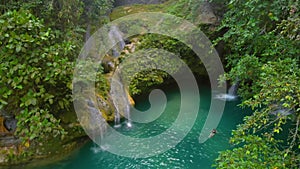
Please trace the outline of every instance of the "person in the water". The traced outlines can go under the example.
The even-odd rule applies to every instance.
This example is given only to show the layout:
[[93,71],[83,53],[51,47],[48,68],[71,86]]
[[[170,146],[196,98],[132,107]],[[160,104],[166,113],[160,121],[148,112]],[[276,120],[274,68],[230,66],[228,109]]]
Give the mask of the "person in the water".
[[213,129],[210,134],[209,137],[210,138],[212,138],[217,132],[217,130],[215,129]]

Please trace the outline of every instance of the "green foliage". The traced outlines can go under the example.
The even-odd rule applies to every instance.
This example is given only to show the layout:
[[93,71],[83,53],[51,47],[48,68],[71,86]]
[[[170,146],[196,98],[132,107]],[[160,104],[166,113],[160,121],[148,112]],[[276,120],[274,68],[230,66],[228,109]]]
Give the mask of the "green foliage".
[[165,50],[171,52],[179,57],[187,64],[188,64],[191,69],[196,73],[203,74],[203,69],[199,68],[199,64],[203,64],[198,60],[198,56],[186,45],[178,40],[171,38],[167,36],[152,34],[148,34],[143,37],[142,37],[140,46],[139,47],[138,45],[139,49],[156,48]]
[[156,49],[147,49],[149,50],[144,49],[136,52],[134,56],[130,57],[127,61],[121,64],[122,76],[123,81],[130,82],[129,87],[131,94],[135,95],[144,92],[146,92],[154,86],[160,85],[166,81],[166,79],[170,78],[170,75],[173,75],[179,72],[183,64],[177,60],[173,53],[170,57],[169,53]]
[[85,39],[84,38],[86,31],[90,34],[100,27],[104,23],[108,22],[108,19],[104,17],[108,10],[112,8],[113,0],[89,0],[85,1],[79,0],[33,0],[30,1],[26,0],[6,0],[0,2],[0,12],[4,13],[11,10],[17,10],[23,9],[28,10],[35,16],[39,18],[44,21],[44,25],[51,28],[55,31],[57,38],[58,36],[62,40],[72,41],[73,44],[77,47],[76,51],[79,51],[81,46]]
[[247,55],[243,57],[242,57],[237,64],[233,67],[232,68],[229,74],[234,76],[231,78],[235,78],[239,80],[239,90],[243,92],[240,92],[240,96],[245,99],[252,96],[254,92],[255,93],[256,93],[261,89],[257,87],[255,87],[249,88],[249,85],[251,85],[251,81],[252,79],[256,79],[259,77],[260,73],[260,67],[262,64],[256,56],[252,55],[252,56]]
[[[77,70],[75,70],[79,72],[76,74],[81,76],[76,76],[76,80],[74,77],[73,82],[73,83],[77,83],[78,88],[74,90],[90,90],[88,89],[88,85],[95,83],[95,87],[96,93],[101,95],[102,96],[106,97],[108,94],[109,89],[109,85],[107,79],[103,73],[103,68],[101,65],[95,64],[95,62],[91,59],[86,59],[82,60],[78,60],[76,64]],[[74,96],[73,94],[73,101],[78,96]]]
[[[15,115],[18,121],[16,134],[21,137],[24,141],[42,139],[49,136],[55,137],[59,136],[64,137],[65,133],[64,129],[60,125],[60,120],[61,114],[67,111],[73,111],[71,94],[73,69],[74,62],[84,41],[84,36],[86,27],[92,24],[98,26],[108,21],[100,17],[108,12],[106,11],[111,8],[113,1],[109,0],[84,1],[78,0],[48,0],[44,1],[38,0],[5,0],[0,2],[0,45],[1,49],[0,54],[0,87],[0,109],[4,109],[8,112]],[[99,93],[104,95],[108,90],[108,85],[105,78],[102,74],[101,67],[98,72],[96,87]]]
[[293,156],[285,156],[285,153],[279,149],[278,149],[276,140],[270,141],[270,140],[253,135],[248,135],[243,138],[245,143],[243,146],[222,152],[217,159],[218,165],[215,167],[225,169],[237,169],[252,168],[263,169],[267,168],[278,169],[283,169],[298,168],[297,164],[293,163],[294,158],[299,158],[294,153]]
[[168,76],[167,72],[155,70],[150,70],[148,71],[143,71],[135,74],[129,86],[130,90],[130,93],[134,95],[140,94],[143,92],[147,92],[151,87],[162,84]]
[[[140,43],[137,50],[156,49],[161,49],[172,53],[182,59],[189,67],[194,73],[201,76],[205,76],[206,74],[205,68],[200,60],[197,56],[189,47],[178,40],[166,36],[154,34],[147,34],[140,37]],[[130,90],[132,94],[138,94],[145,91],[153,86],[161,84],[171,77],[166,72],[158,70],[148,70],[135,75],[135,78],[132,78],[132,81],[130,85]],[[180,67],[177,62],[173,62],[170,60],[166,61],[164,57],[158,56],[154,62],[158,64],[166,64],[165,68],[172,69],[173,74],[180,71]],[[139,65],[135,65],[137,66],[144,65],[138,62]],[[144,53],[145,57],[150,54]],[[130,67],[127,69],[130,70]]]
[[298,57],[299,49],[294,47],[299,44],[299,42],[284,38],[280,36],[280,27],[276,27],[276,25],[287,21],[282,18],[288,18],[287,13],[288,13],[289,1],[277,1],[273,2],[267,1],[262,2],[256,1],[249,1],[246,3],[239,1],[232,0],[228,5],[230,10],[226,13],[219,30],[228,29],[228,30],[223,36],[218,39],[226,42],[226,48],[231,52],[229,57],[227,58],[228,66],[234,67],[244,55],[254,55],[263,61],[263,62],[280,58],[291,57]]
[[[201,61],[191,48],[178,40],[167,36],[152,34],[147,34],[139,37],[141,44],[139,44],[138,49],[143,49],[156,48],[165,50],[175,54],[181,58],[188,66],[196,76],[207,76],[206,69]],[[197,19],[196,24],[200,24],[203,18],[199,17],[200,15],[204,15],[208,17],[212,15],[215,16],[212,10],[210,5],[206,1],[192,0],[181,0],[177,1],[169,1],[164,4],[166,6],[162,10],[177,16],[189,20],[193,22]],[[164,82],[169,76],[165,73],[158,71],[146,71],[136,76],[136,79],[133,79],[130,90],[135,94],[142,92],[141,88],[145,89],[151,86],[160,84]],[[212,32],[208,31],[211,27],[207,23],[203,23],[205,24],[200,25],[201,29],[207,32]],[[220,2],[216,0],[214,3],[219,4]],[[210,34],[211,37],[216,35]],[[119,11],[122,8],[118,8]],[[140,87],[143,85],[145,87]]]
[[83,11],[82,6],[83,8],[83,3],[79,0],[67,0],[63,1],[59,0],[48,1],[36,0],[31,1],[25,0],[9,0],[6,2],[1,2],[0,10],[4,12],[1,14],[3,14],[8,11],[13,10],[18,10],[23,9],[30,10],[31,13],[37,17],[42,18],[46,21],[46,23],[52,26],[53,26],[54,22],[56,22],[60,23],[60,25],[56,24],[56,26],[60,26],[60,28],[62,28],[66,26],[70,26],[70,23],[75,23],[79,18]]
[[84,19],[93,19],[93,21],[98,20],[100,16],[106,14],[108,9],[112,8],[113,0],[84,0],[86,1],[78,0],[36,0],[30,0],[32,1],[24,0],[5,0],[0,3],[0,12],[3,14],[10,10],[18,10],[21,8],[29,10],[36,16],[45,20],[47,24],[52,24],[52,26],[61,26],[65,27],[76,26],[78,25],[75,25],[81,22],[84,22]]
[[166,9],[167,12],[182,18],[186,19],[195,24],[200,26],[201,30],[203,30],[206,24],[218,24],[218,17],[222,16],[224,12],[224,0],[209,0],[211,1],[203,0],[179,0],[175,1],[170,1],[168,6]]
[[[41,153],[49,153],[48,148],[57,149],[62,143],[61,139],[65,139],[64,141],[72,140],[77,137],[81,137],[84,133],[81,127],[70,127],[65,124],[76,122],[76,118],[66,121],[63,119],[69,117],[67,113],[72,114],[72,118],[76,116],[72,105],[73,101],[72,94],[72,80],[74,64],[84,40],[90,36],[95,28],[107,22],[107,18],[103,17],[112,6],[113,0],[97,0],[93,1],[69,0],[2,0],[0,6],[0,109],[13,115],[18,121],[16,130],[14,136],[19,137],[22,141],[24,147],[18,147],[17,152],[13,151],[7,152],[10,163],[20,163],[27,160],[35,155],[35,146],[42,146],[34,143],[52,139],[53,143],[44,144]],[[97,94],[106,95],[108,90],[108,84],[102,72],[101,66],[97,73],[96,82]],[[66,137],[67,132],[73,135]]]
[[[154,34],[147,34],[137,37],[141,43],[137,46],[138,50],[141,49],[150,49],[156,48],[165,50],[175,54],[179,56],[189,67],[197,76],[206,76],[207,74],[206,70],[202,63],[198,57],[191,48],[178,40],[166,36]],[[190,0],[186,0],[172,1],[172,0],[160,5],[147,6],[145,5],[138,5],[127,7],[119,7],[115,9],[111,16],[111,18],[115,19],[122,16],[141,11],[146,11],[150,10],[159,11],[164,11],[186,19],[194,21],[200,14],[211,14],[209,10],[205,11],[199,10],[200,6],[204,4],[205,1]],[[130,85],[130,90],[132,94],[138,94],[142,92],[147,90],[153,86],[161,84],[171,77],[166,73],[167,72],[152,70],[137,74],[132,80],[132,82]],[[122,30],[122,25],[120,25],[120,30]],[[134,25],[138,24],[135,21]],[[158,62],[164,62],[162,59],[161,61]]]
[[46,134],[51,134],[51,137],[56,137],[60,136],[64,137],[65,133],[64,129],[59,124],[60,120],[58,120],[48,111],[43,109],[37,108],[36,108],[29,111],[28,109],[22,110],[18,116],[17,115],[18,121],[18,135],[22,136],[23,139],[26,140],[42,139],[48,135]]
[[[25,139],[33,139],[39,136],[40,138],[48,133],[54,134],[54,136],[65,133],[60,126],[59,121],[51,114],[70,110],[71,98],[71,81],[73,64],[72,59],[74,52],[74,47],[71,42],[65,41],[58,43],[54,33],[51,29],[44,27],[43,22],[38,19],[27,11],[22,10],[18,11],[9,11],[0,17],[1,29],[0,33],[1,43],[1,49],[0,56],[1,60],[0,81],[0,98],[1,102],[0,107],[17,116],[18,122],[18,128],[17,133]],[[53,126],[53,130],[48,128]]]
[[300,93],[300,74],[299,67],[295,59],[287,58],[287,59],[270,62],[270,61],[263,65],[260,69],[260,75],[258,80],[259,82],[260,91],[250,99],[244,102],[244,104],[250,105],[254,108],[259,107],[262,105],[266,106],[271,105],[275,103],[281,103],[283,108],[291,109],[294,111],[299,111],[295,108],[299,107]]
[[169,6],[167,10],[167,12],[175,15],[179,17],[187,18],[190,17],[191,11],[192,6],[197,6],[199,3],[199,1],[194,4],[191,3],[192,0],[179,0],[177,1],[173,1]]
[[299,58],[300,54],[299,29],[299,1],[280,0],[272,1],[259,1],[253,0],[245,2],[235,0],[231,0],[228,4],[228,12],[226,13],[219,30],[227,32],[215,42],[224,41],[229,52],[227,58],[227,67],[231,69],[222,79],[234,81],[238,79],[240,83],[239,93],[242,98],[242,106],[251,107],[254,111],[253,115],[245,117],[243,124],[239,125],[237,129],[233,131],[233,136],[230,142],[236,145],[236,148],[222,152],[217,160],[217,168],[295,168],[299,166],[299,147],[300,137],[299,133],[300,115],[300,83]]

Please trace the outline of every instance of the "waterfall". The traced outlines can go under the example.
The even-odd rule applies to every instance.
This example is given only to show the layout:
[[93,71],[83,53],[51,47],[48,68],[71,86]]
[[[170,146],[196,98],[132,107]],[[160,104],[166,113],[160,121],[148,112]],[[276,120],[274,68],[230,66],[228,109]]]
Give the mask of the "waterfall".
[[120,118],[121,114],[127,118],[127,123],[126,121],[127,127],[131,127],[132,126],[130,116],[130,103],[127,94],[126,89],[122,82],[122,80],[120,76],[118,69],[116,72],[115,70],[115,75],[111,80],[111,87],[110,92],[111,96],[113,99],[113,103],[116,110],[115,111],[115,127],[120,127]]
[[237,96],[237,91],[239,84],[238,80],[237,82],[232,85],[229,89],[228,91],[228,95]]
[[123,49],[124,49],[125,45],[125,42],[122,36],[122,32],[119,30],[117,26],[111,26],[108,36],[111,43],[115,45],[114,46],[112,50],[112,56],[114,57],[118,57]]
[[121,126],[120,123],[120,112],[115,104],[114,105],[114,106],[116,109],[114,116],[115,115],[114,123],[114,127],[117,128]]
[[100,111],[96,106],[96,104],[91,99],[87,99],[89,100],[86,100],[88,108],[89,114],[89,122],[90,126],[88,127],[90,131],[92,139],[93,139],[94,145],[92,148],[92,149],[95,153],[100,151],[102,149],[95,143],[100,143],[100,142],[103,137],[104,132],[107,130],[107,124]]
[[[118,70],[116,70],[114,74],[115,74],[111,79],[111,85],[110,94],[113,100],[113,104],[115,108],[115,127],[119,127],[121,126],[120,121],[121,115],[125,116],[127,119],[127,127],[131,127],[132,126],[130,118],[130,103],[127,95],[127,91],[124,85],[123,84],[122,79]],[[112,49],[112,56],[115,57],[119,57],[121,52],[124,48],[125,46],[125,42],[123,38],[122,33],[118,28],[117,26],[111,26],[108,35],[110,41],[114,46]]]
[[218,94],[214,97],[217,99],[227,101],[232,101],[236,100],[238,96],[237,93],[238,88],[239,84],[239,80],[237,79],[235,83],[229,88],[227,93],[226,94],[222,93],[223,94]]

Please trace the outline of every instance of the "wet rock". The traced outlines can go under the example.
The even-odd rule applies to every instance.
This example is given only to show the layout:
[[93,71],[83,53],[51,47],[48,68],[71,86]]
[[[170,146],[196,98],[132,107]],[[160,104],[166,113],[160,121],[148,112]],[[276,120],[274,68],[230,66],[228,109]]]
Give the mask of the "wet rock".
[[133,106],[135,105],[135,101],[134,100],[129,93],[128,89],[127,91],[126,89],[126,94],[130,105]]
[[14,132],[16,130],[17,126],[17,120],[13,117],[9,118],[4,119],[4,125],[6,129],[10,132]]
[[105,120],[111,121],[112,119],[108,116],[112,116],[112,112],[114,111],[113,109],[112,102],[110,98],[112,96],[108,95],[106,99],[103,97],[99,95],[97,95],[97,102],[98,106],[101,111],[101,112],[105,113],[102,115],[107,119]]
[[0,147],[7,147],[19,144],[20,142],[20,140],[15,137],[11,135],[8,135],[0,137]]
[[116,61],[113,57],[106,55],[103,59],[101,63],[101,65],[102,65],[104,69],[104,73],[108,73],[112,72],[115,68],[115,63]]

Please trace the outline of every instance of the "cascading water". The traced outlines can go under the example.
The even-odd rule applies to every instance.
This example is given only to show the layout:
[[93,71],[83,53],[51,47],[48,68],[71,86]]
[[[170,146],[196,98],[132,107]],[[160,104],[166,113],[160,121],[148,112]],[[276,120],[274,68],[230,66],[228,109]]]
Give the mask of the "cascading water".
[[239,83],[237,82],[231,86],[228,91],[228,95],[235,96],[237,96],[237,91]]
[[[111,79],[111,86],[110,93],[113,100],[114,108],[115,106],[115,127],[119,127],[121,126],[120,122],[121,114],[127,118],[127,127],[131,127],[132,126],[130,118],[130,103],[128,99],[126,90],[124,85],[123,84],[122,79],[120,75],[119,70],[115,69],[114,75]],[[112,50],[112,56],[115,57],[119,57],[121,52],[124,48],[125,46],[125,42],[122,36],[122,33],[117,26],[111,26],[108,35],[110,41],[114,46]]]
[[115,128],[121,127],[120,122],[120,113],[118,112],[120,112],[115,104],[114,105],[116,108],[115,114],[114,125]]
[[130,105],[129,101],[125,87],[122,82],[122,78],[120,76],[119,70],[116,70],[115,73],[114,77],[111,80],[111,87],[110,92],[111,96],[113,99],[113,103],[116,110],[115,115],[115,127],[120,127],[120,115],[123,114],[127,119],[127,127],[131,127],[132,126],[130,116]]
[[[104,132],[107,130],[107,124],[105,120],[102,115],[102,114],[98,108],[96,108],[96,104],[91,100],[86,100],[88,106],[89,116],[90,114],[89,119],[91,125],[93,125],[89,127],[90,130],[92,134],[92,138],[94,141],[94,145],[92,148],[92,150],[96,153],[100,151],[101,150],[95,143],[97,142],[98,144],[103,137]],[[99,134],[100,132],[100,136]]]
[[227,94],[218,94],[214,97],[217,99],[228,101],[232,101],[237,99],[238,96],[237,93],[238,88],[239,84],[239,80],[236,80],[236,84],[235,82],[228,90]]
[[125,44],[124,40],[122,36],[122,32],[119,30],[117,26],[111,26],[108,36],[111,43],[115,45],[114,46],[112,50],[112,55],[113,57],[117,57],[120,56],[121,51],[124,49],[125,45]]

